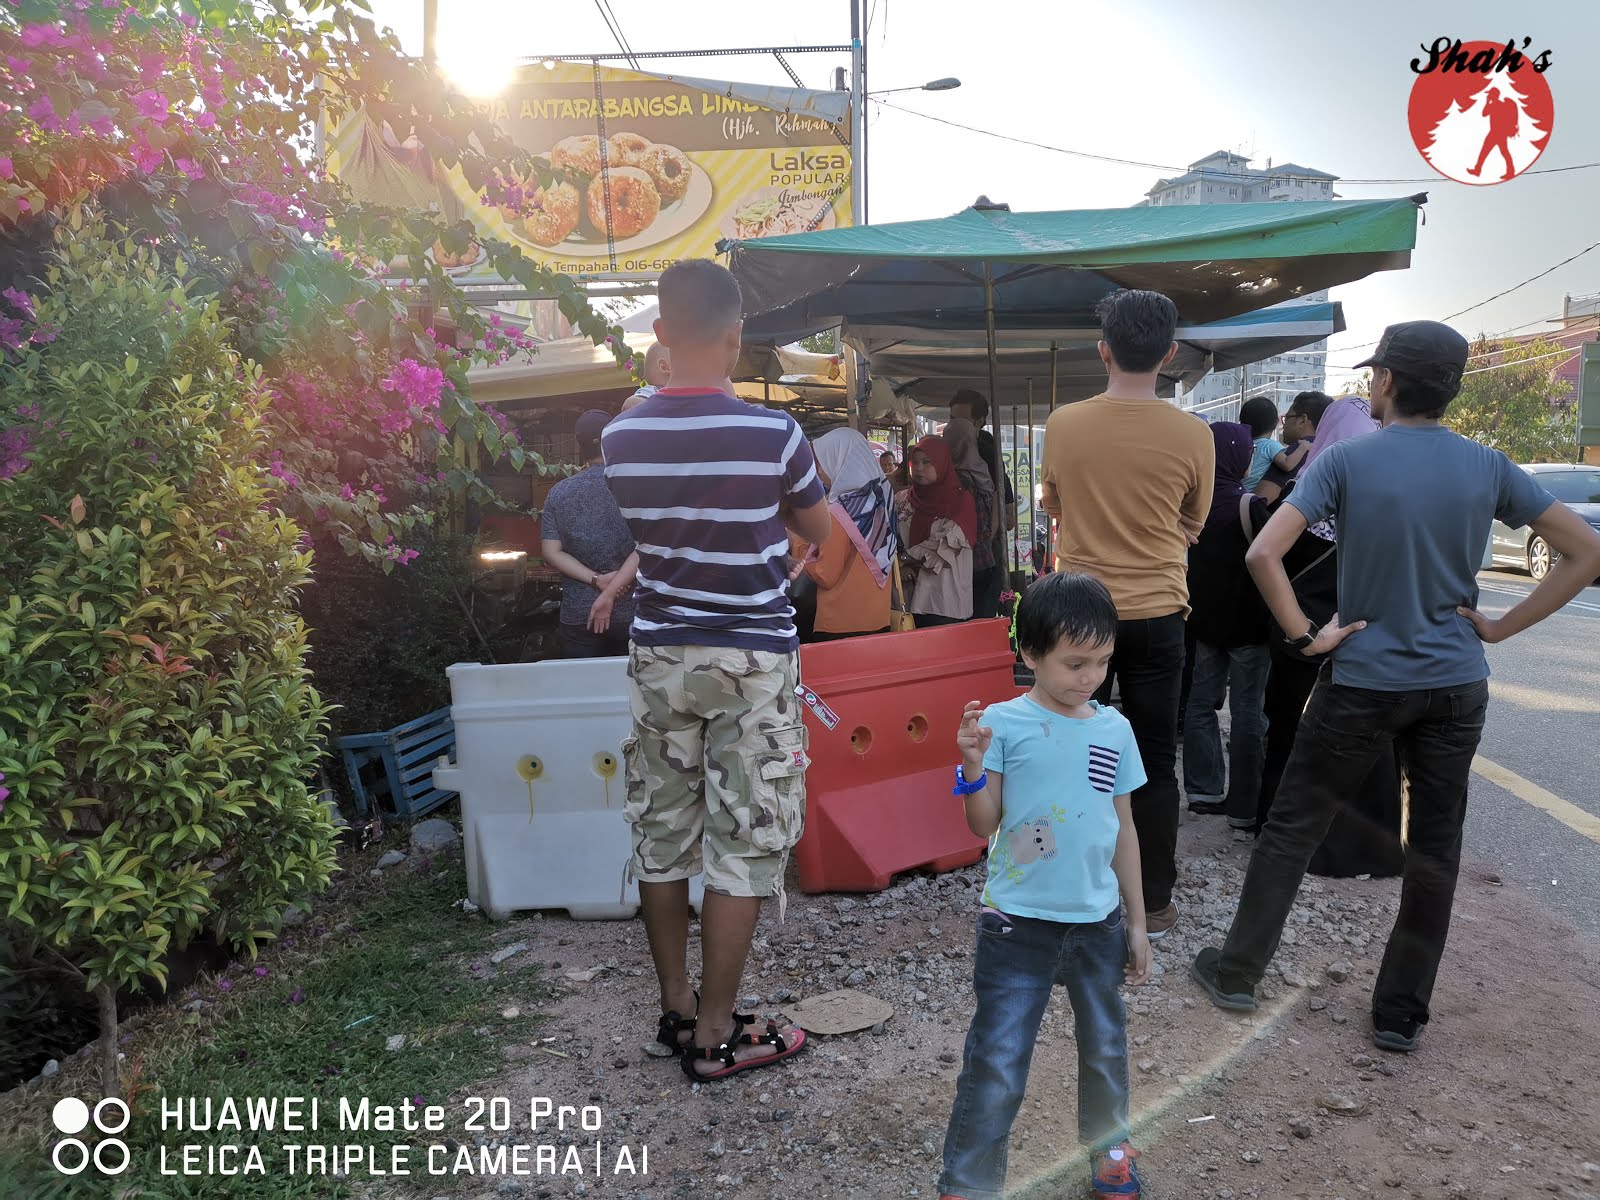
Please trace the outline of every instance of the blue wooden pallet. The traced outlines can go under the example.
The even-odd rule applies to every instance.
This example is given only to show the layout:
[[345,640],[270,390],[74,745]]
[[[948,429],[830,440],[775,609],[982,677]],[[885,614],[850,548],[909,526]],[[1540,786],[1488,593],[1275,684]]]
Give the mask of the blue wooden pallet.
[[454,749],[454,728],[449,707],[445,707],[386,731],[345,736],[337,740],[354,795],[358,815],[365,816],[376,804],[377,796],[370,796],[362,775],[363,768],[380,761],[394,815],[408,821],[428,813],[456,794],[433,787],[432,771],[440,755],[449,754]]

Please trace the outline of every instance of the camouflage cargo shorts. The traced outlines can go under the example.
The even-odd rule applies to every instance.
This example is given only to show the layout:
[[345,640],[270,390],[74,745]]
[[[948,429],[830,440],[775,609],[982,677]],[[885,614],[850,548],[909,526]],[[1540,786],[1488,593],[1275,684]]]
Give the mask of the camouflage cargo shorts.
[[706,887],[736,897],[780,896],[788,854],[803,833],[807,736],[796,695],[798,655],[698,646],[635,647],[629,657],[629,692],[635,732],[622,745],[628,792],[623,812],[633,829],[634,853],[630,869],[641,882],[681,881],[704,871]]

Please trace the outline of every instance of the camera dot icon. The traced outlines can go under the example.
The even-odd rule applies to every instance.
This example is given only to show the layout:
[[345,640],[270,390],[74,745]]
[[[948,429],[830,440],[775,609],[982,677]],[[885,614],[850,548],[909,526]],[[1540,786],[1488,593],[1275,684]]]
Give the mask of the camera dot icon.
[[99,1174],[119,1175],[128,1169],[131,1155],[127,1143],[114,1136],[103,1137],[91,1148],[76,1135],[85,1131],[92,1122],[96,1131],[103,1135],[116,1135],[126,1130],[131,1120],[131,1110],[123,1100],[113,1097],[100,1100],[91,1110],[86,1102],[76,1097],[64,1097],[52,1109],[52,1120],[58,1130],[65,1136],[55,1143],[51,1155],[53,1164],[59,1172],[68,1176],[82,1174],[92,1162]]

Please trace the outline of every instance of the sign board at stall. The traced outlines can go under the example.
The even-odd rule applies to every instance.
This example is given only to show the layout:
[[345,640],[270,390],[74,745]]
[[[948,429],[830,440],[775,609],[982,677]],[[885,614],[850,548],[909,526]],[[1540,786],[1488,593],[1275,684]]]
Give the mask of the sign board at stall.
[[[322,135],[330,170],[367,201],[438,211],[451,220],[467,217],[485,234],[510,242],[549,269],[586,278],[653,278],[678,258],[714,257],[718,241],[803,232],[849,224],[852,204],[848,104],[839,93],[693,80],[566,62],[523,67],[503,94],[483,104],[483,110],[510,139],[558,172],[562,181],[542,187],[532,178],[478,192],[456,168],[431,160],[412,137],[357,109]],[[441,257],[438,263],[468,283],[494,280],[481,247],[474,245],[464,254]]]

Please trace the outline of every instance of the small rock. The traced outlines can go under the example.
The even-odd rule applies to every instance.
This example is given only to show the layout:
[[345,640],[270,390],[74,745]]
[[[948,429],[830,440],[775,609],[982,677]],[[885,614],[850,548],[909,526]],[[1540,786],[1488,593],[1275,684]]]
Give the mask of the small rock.
[[198,1012],[209,1006],[208,1002],[203,999],[197,999],[190,1002],[184,1006],[186,1011],[193,1012]]
[[469,899],[463,899],[459,904],[463,912],[467,914],[475,914],[481,911],[480,907]]
[[375,867],[369,871],[369,878],[374,879],[379,879],[383,878],[383,871]]
[[1341,1093],[1331,1092],[1320,1097],[1317,1102],[1319,1108],[1334,1114],[1345,1116],[1359,1116],[1368,1112],[1366,1104]]
[[379,869],[387,869],[399,865],[407,860],[406,854],[397,850],[391,850],[386,852],[378,859],[376,864]]
[[50,1058],[44,1066],[40,1073],[40,1078],[47,1079],[55,1077],[60,1072],[60,1064],[58,1060]]
[[1367,1069],[1372,1068],[1375,1064],[1374,1060],[1367,1054],[1361,1053],[1354,1056],[1351,1061],[1351,1065],[1359,1069]]
[[947,1064],[952,1064],[956,1062],[958,1057],[953,1051],[943,1051],[938,1056],[940,1061]]
[[845,979],[845,986],[853,988],[860,987],[866,984],[867,980],[867,975],[865,970],[860,967],[851,971]]
[[302,926],[307,920],[309,913],[309,905],[292,904],[284,909],[281,922],[284,928],[294,928]]
[[780,988],[769,995],[769,1003],[776,1005],[786,1003],[794,999],[794,992],[788,988]]
[[779,1123],[792,1119],[792,1111],[787,1109],[777,1109],[772,1114],[772,1122]]
[[510,1020],[517,1019],[520,1015],[520,1009],[516,1006],[509,1006],[501,1010],[501,1015],[503,1019]]
[[574,984],[586,984],[592,981],[606,969],[603,965],[590,968],[569,970],[565,972],[563,977]]
[[748,995],[740,998],[739,1003],[739,1008],[747,1010],[756,1010],[761,1004],[761,997],[758,995]]
[[395,1052],[404,1048],[407,1038],[404,1034],[391,1035],[386,1040],[386,1051]]
[[1345,982],[1353,973],[1355,969],[1350,961],[1341,959],[1331,964],[1326,968],[1325,973],[1330,981],[1337,983]]
[[1137,1067],[1141,1073],[1149,1073],[1153,1071],[1156,1065],[1152,1059],[1147,1058],[1139,1060]]
[[413,852],[432,853],[454,847],[460,843],[460,834],[446,821],[436,818],[419,822],[411,828],[410,844]]
[[1302,1116],[1295,1115],[1289,1118],[1287,1124],[1290,1134],[1299,1139],[1309,1139],[1313,1132],[1313,1127],[1309,1120]]
[[1297,971],[1290,969],[1281,972],[1281,977],[1286,985],[1293,988],[1302,989],[1306,987],[1308,983],[1307,979]]
[[1244,1162],[1250,1164],[1259,1164],[1262,1160],[1260,1153],[1252,1150],[1242,1152],[1241,1157]]
[[1319,997],[1313,997],[1309,1003],[1309,1011],[1318,1012],[1325,1010],[1327,1006],[1327,1002],[1323,999]]
[[490,959],[491,964],[498,965],[515,956],[526,951],[528,947],[526,942],[517,942],[495,952]]
[[882,1036],[886,1035],[888,1031],[886,1022],[879,1022],[871,1027],[870,1031],[873,1036]]

